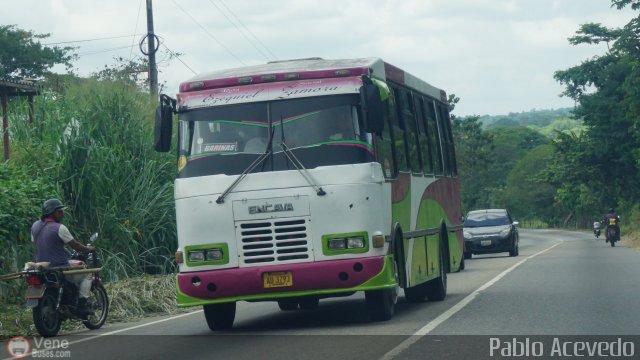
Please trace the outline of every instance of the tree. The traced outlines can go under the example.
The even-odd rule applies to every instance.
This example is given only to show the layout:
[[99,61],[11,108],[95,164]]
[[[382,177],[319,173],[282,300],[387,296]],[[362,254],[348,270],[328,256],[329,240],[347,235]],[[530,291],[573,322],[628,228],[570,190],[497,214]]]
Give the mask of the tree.
[[466,210],[470,210],[480,207],[482,196],[491,176],[490,170],[493,163],[492,153],[494,149],[493,138],[482,130],[482,126],[478,116],[461,118],[453,117],[453,133],[456,150],[459,174],[462,185],[461,195],[463,208]]
[[[575,113],[576,117],[582,119],[585,126],[584,138],[560,137],[556,148],[563,153],[558,157],[569,161],[555,166],[556,178],[561,184],[560,189],[571,196],[563,196],[565,200],[576,201],[584,191],[599,195],[599,200],[612,206],[624,199],[636,203],[640,201],[640,187],[637,182],[640,171],[640,63],[640,15],[621,28],[608,28],[599,24],[590,23],[582,25],[575,36],[568,39],[572,45],[607,43],[608,51],[603,55],[594,57],[583,62],[579,65],[555,73],[555,78],[566,87],[563,95],[573,98],[578,104]],[[629,6],[635,10],[640,10],[640,0],[613,0],[612,5],[619,9]],[[573,184],[574,174],[583,174],[592,176]],[[579,209],[581,204],[567,204],[573,209]],[[557,172],[560,167],[563,171]]]
[[72,53],[73,47],[69,47],[47,46],[40,43],[40,40],[48,38],[51,34],[36,34],[31,31],[22,30],[13,25],[0,25],[0,78],[8,78],[12,79],[27,78],[40,78],[49,73],[49,69],[58,64],[66,65],[67,71],[72,67],[71,62],[77,57]]
[[504,195],[506,207],[510,209],[516,218],[524,218],[544,220],[547,223],[554,223],[556,213],[554,209],[554,200],[556,193],[556,188],[552,183],[548,182],[545,173],[548,166],[553,160],[555,155],[553,146],[549,144],[543,144],[533,149],[520,159],[516,163],[514,167],[508,176]]
[[119,81],[135,85],[140,89],[148,88],[149,84],[148,75],[148,59],[140,57],[133,59],[128,59],[121,57],[115,57],[116,64],[111,66],[105,65],[103,69],[91,75],[98,80]]

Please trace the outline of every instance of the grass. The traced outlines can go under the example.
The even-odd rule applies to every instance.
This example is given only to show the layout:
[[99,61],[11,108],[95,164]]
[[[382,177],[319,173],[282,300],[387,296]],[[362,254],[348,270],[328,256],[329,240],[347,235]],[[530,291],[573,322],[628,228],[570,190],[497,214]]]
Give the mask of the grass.
[[[165,275],[146,276],[120,280],[105,284],[110,301],[110,308],[107,323],[134,321],[147,316],[172,314],[186,311],[176,306],[176,279],[175,274]],[[0,311],[0,340],[15,336],[32,336],[37,335],[32,319],[32,313],[30,309],[25,309],[24,304],[2,304],[2,311]],[[62,331],[70,331],[85,328],[79,321],[64,321]]]
[[622,236],[622,243],[625,245],[635,249],[640,250],[640,232],[636,231],[634,231],[629,233]]

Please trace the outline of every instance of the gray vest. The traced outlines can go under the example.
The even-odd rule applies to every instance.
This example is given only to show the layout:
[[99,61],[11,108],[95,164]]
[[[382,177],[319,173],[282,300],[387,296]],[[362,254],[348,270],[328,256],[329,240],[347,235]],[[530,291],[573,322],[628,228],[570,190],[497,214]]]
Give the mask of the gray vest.
[[68,265],[68,255],[64,248],[65,244],[58,235],[60,224],[56,222],[46,222],[39,220],[33,224],[31,231],[36,247],[36,262],[50,262],[50,266],[64,266]]

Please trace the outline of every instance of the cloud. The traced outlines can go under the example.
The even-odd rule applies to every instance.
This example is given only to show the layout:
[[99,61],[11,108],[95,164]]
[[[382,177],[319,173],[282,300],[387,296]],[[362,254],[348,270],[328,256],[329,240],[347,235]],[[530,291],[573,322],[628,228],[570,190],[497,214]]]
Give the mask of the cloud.
[[[182,54],[181,60],[196,71],[201,72],[264,63],[272,58],[284,59],[317,56],[328,58],[379,57],[461,98],[456,114],[500,114],[537,108],[572,106],[571,101],[556,96],[563,90],[553,79],[554,72],[574,65],[582,60],[605,51],[603,46],[572,46],[566,41],[583,22],[599,22],[609,26],[622,26],[637,14],[630,10],[620,11],[611,9],[607,0],[321,0],[287,0],[271,1],[249,0],[165,0],[153,2],[155,31],[169,49]],[[113,62],[113,56],[142,56],[137,48],[140,36],[133,33],[146,33],[146,9],[144,0],[112,0],[105,2],[78,0],[0,0],[0,23],[12,24],[41,33],[52,33],[51,42],[133,35],[125,38],[76,43],[83,55],[76,65],[79,73],[85,75]],[[166,92],[175,94],[178,84],[194,75],[184,64],[175,60],[160,64],[160,79],[167,83]],[[158,58],[166,58],[168,51],[161,46]],[[237,17],[256,36],[258,41],[238,22]]]

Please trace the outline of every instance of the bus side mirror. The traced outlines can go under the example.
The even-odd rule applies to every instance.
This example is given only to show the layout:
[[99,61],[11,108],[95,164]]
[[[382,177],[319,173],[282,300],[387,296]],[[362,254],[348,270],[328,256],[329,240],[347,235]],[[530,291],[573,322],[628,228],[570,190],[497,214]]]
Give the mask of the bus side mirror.
[[365,119],[364,123],[366,132],[375,133],[381,133],[384,128],[384,102],[381,100],[380,91],[377,86],[369,81],[370,82],[364,82],[361,91],[362,106]]
[[160,104],[156,110],[155,119],[154,140],[155,138],[154,147],[157,152],[167,152],[171,149],[172,126],[172,121],[175,105],[175,101],[163,93],[160,97]]

